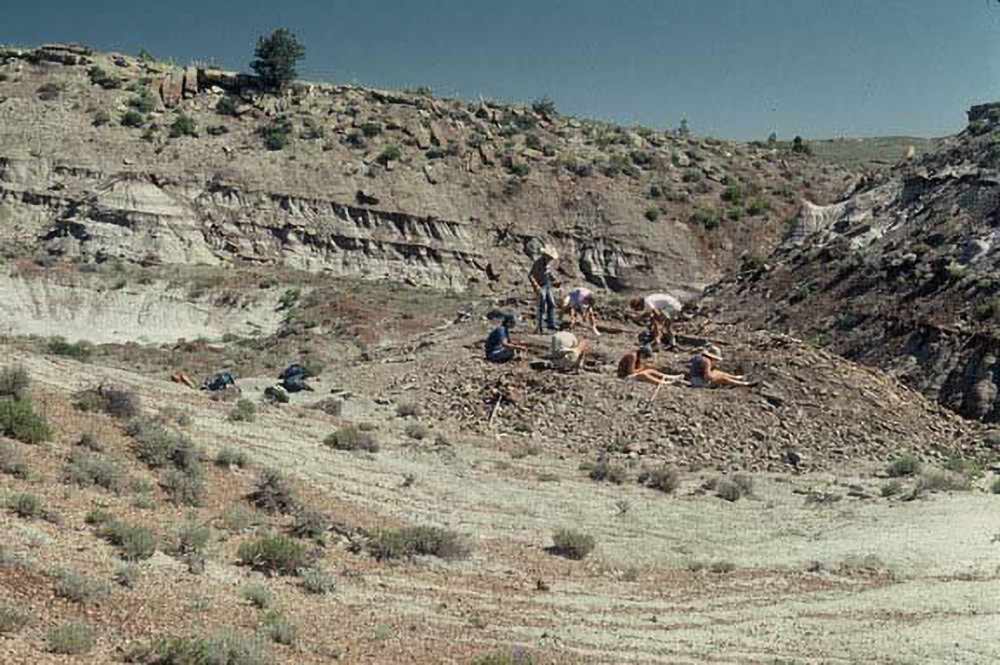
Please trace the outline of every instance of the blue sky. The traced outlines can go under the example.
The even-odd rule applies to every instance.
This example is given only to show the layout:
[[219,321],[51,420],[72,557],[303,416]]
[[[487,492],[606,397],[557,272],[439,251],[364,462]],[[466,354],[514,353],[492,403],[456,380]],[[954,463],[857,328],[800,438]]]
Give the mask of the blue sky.
[[308,50],[299,69],[304,78],[395,88],[429,86],[439,95],[527,102],[547,94],[564,113],[660,128],[675,127],[685,115],[695,133],[742,139],[765,138],[773,130],[783,139],[798,134],[812,138],[898,134],[933,136],[956,132],[965,124],[965,111],[971,104],[1000,98],[1000,1],[987,0],[508,0],[502,2],[477,0],[274,0],[267,2],[51,0],[5,3],[0,43],[33,45],[48,41],[77,41],[102,49],[136,53],[141,47],[182,64],[207,60],[232,69],[247,69],[257,36],[282,26],[294,31]]

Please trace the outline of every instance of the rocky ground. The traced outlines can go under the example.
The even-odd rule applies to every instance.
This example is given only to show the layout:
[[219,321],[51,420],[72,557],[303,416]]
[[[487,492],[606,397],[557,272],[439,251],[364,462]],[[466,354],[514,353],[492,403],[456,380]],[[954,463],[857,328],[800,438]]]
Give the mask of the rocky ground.
[[[5,510],[1,586],[31,620],[0,639],[4,662],[109,662],[162,635],[197,636],[232,628],[246,641],[259,634],[274,662],[469,662],[488,654],[538,662],[991,662],[997,655],[988,635],[997,618],[996,521],[990,515],[994,432],[959,418],[889,378],[785,335],[692,319],[680,328],[683,352],[656,357],[667,368],[680,368],[695,345],[709,339],[721,344],[728,369],[744,371],[762,383],[746,391],[665,387],[650,405],[651,387],[620,382],[613,374],[614,363],[639,330],[610,312],[593,361],[578,376],[532,369],[528,363],[498,368],[481,362],[481,342],[498,301],[432,298],[399,301],[395,325],[387,327],[378,306],[339,309],[340,333],[326,333],[327,365],[308,391],[279,406],[261,399],[276,374],[249,357],[240,363],[239,340],[174,345],[97,347],[88,364],[54,354],[38,340],[8,338],[5,355],[18,357],[32,375],[35,403],[54,425],[55,437],[39,446],[7,441],[27,461],[28,476],[3,475],[5,504],[19,493],[35,494],[54,517],[29,519]],[[140,463],[121,420],[75,409],[72,395],[98,384],[135,391],[146,411],[191,437],[211,460],[225,447],[248,454],[251,466],[208,468],[203,505],[186,507],[170,504],[161,473]],[[238,563],[238,545],[262,533],[288,530],[294,518],[248,510],[247,496],[263,468],[281,469],[291,477],[300,502],[333,520],[317,559],[337,588],[326,596],[305,593],[301,577],[265,577]],[[379,529],[403,525],[441,526],[471,545],[469,558],[377,561],[364,545]],[[159,540],[154,556],[136,562],[134,587],[115,584],[120,554],[84,519],[95,507],[153,529]],[[62,482],[67,461],[84,432],[92,433],[132,480],[118,494]],[[197,371],[222,358],[237,360],[242,396],[257,405],[253,423],[228,419],[234,404],[168,381],[171,370]],[[97,633],[96,646],[75,658],[50,654],[49,630],[71,620],[86,621]],[[291,645],[271,643],[266,611],[255,609],[241,592],[256,582],[272,592],[271,607],[299,630]],[[323,445],[325,437],[349,424],[367,428],[381,445],[377,452],[339,451]],[[193,523],[211,527],[203,571],[172,546],[180,529]],[[580,562],[551,553],[553,533],[562,527],[595,537],[596,549]],[[69,569],[93,579],[99,590],[80,603],[61,597],[60,572]],[[309,330],[282,329],[272,339],[271,353],[293,359]],[[676,469],[678,486],[669,493],[640,484],[643,470]],[[887,479],[886,466],[906,451],[924,462],[923,473]],[[489,420],[497,385],[511,399]],[[592,467],[601,457],[609,480],[596,480]],[[540,351],[547,339],[524,333],[521,338]],[[527,314],[526,303],[507,299],[502,306]],[[720,497],[735,485],[736,501]],[[304,304],[301,316],[320,313]]]

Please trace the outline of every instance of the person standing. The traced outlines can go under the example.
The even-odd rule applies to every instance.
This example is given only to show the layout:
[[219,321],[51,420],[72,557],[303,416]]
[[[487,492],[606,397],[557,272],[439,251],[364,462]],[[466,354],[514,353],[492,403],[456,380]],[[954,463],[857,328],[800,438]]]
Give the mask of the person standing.
[[538,300],[537,309],[536,333],[541,334],[542,330],[543,318],[549,331],[554,331],[558,330],[555,319],[556,305],[553,290],[555,280],[554,273],[555,265],[559,258],[558,253],[552,246],[544,245],[541,251],[541,255],[534,262],[529,272],[528,278]]

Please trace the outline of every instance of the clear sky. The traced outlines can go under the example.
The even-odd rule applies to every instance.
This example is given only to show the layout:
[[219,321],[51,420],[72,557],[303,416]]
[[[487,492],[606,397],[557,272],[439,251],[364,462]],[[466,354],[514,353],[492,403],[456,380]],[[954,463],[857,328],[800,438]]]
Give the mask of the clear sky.
[[1000,99],[1000,3],[995,0],[309,0],[234,1],[8,0],[0,13],[0,43],[34,45],[49,41],[78,41],[100,49],[136,53],[141,48],[181,64],[207,60],[231,69],[247,69],[257,37],[281,26],[293,30],[308,51],[299,68],[303,78],[395,88],[429,86],[439,95],[527,102],[547,94],[564,113],[660,128],[675,127],[685,115],[694,133],[741,139],[764,139],[773,130],[782,138],[903,134],[934,136],[955,132],[965,125],[965,110],[973,103]]

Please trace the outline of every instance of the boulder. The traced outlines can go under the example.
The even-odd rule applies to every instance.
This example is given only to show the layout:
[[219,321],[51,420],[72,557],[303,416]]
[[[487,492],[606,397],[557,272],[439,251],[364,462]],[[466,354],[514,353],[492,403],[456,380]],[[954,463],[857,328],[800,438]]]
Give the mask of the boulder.
[[159,92],[164,105],[168,108],[176,107],[181,101],[183,92],[182,79],[180,76],[174,73],[167,73],[161,80],[159,86]]
[[182,92],[184,97],[194,97],[198,91],[198,78],[197,69],[193,67],[188,67],[184,69],[182,80]]

